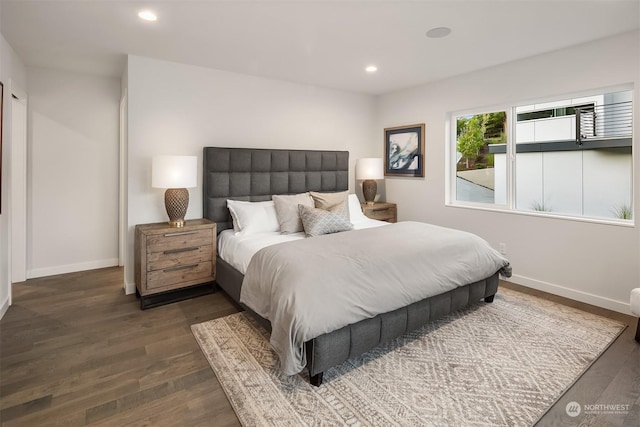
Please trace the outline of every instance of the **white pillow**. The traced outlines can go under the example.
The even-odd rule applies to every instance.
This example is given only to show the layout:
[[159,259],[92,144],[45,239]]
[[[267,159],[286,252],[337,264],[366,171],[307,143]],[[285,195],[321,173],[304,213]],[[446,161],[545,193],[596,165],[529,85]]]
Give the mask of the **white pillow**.
[[360,222],[368,220],[362,211],[361,205],[359,200],[356,194],[349,194],[348,198],[350,221],[352,223]]
[[255,202],[227,200],[227,205],[233,220],[234,230],[238,233],[247,234],[251,234],[263,232],[278,232],[280,229],[273,201]]

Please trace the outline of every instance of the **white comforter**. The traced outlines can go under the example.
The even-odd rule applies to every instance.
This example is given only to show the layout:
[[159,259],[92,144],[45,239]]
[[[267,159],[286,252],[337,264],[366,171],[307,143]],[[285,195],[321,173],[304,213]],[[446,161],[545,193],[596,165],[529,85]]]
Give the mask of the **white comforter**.
[[270,246],[260,250],[252,257],[244,277],[240,301],[271,322],[271,345],[279,356],[282,370],[290,375],[300,372],[306,366],[305,342],[320,335],[360,321],[485,278],[500,270],[510,276],[509,262],[480,237],[469,233],[416,222],[402,222],[387,226],[315,237]]

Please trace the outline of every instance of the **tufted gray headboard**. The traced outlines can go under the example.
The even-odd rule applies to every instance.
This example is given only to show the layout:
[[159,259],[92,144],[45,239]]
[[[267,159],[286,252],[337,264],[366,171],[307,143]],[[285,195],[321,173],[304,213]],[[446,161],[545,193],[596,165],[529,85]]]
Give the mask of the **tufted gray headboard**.
[[273,194],[293,194],[308,191],[348,191],[349,171],[349,153],[344,151],[288,150],[205,147],[203,155],[203,216],[216,222],[218,232],[233,227],[226,203],[227,199],[254,201],[270,200]]

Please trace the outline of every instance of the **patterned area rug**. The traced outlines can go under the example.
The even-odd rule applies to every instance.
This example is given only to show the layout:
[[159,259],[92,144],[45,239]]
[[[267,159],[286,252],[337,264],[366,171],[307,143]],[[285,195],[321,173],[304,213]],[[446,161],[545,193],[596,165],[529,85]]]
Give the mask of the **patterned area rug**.
[[269,334],[246,313],[240,313],[192,326],[192,331],[223,387],[243,426],[527,426],[536,422],[597,358],[623,330],[625,326],[614,321],[507,289],[501,289],[492,304],[481,303],[443,318],[364,355],[325,372],[323,385],[317,388],[310,385],[305,374],[288,377],[279,373],[276,356],[269,346]]

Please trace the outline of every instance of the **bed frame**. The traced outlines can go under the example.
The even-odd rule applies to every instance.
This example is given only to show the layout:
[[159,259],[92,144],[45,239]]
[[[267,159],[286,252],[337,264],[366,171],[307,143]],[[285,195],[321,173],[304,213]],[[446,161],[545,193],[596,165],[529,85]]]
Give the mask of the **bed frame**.
[[[227,199],[250,201],[270,200],[273,194],[293,194],[308,191],[321,191],[328,192],[348,190],[349,174],[349,152],[343,151],[287,150],[205,147],[203,155],[203,209],[204,217],[216,221],[218,233],[233,226],[226,204]],[[421,327],[431,321],[463,308],[482,299],[491,303],[498,288],[499,277],[497,272],[490,277],[417,302],[405,307],[367,319],[320,336],[305,343],[310,383],[318,387],[322,383],[324,371],[347,360],[358,356],[381,344]],[[270,331],[270,322],[239,302],[243,275],[222,259],[217,256],[216,273],[216,282],[232,299],[255,317],[257,321]]]

